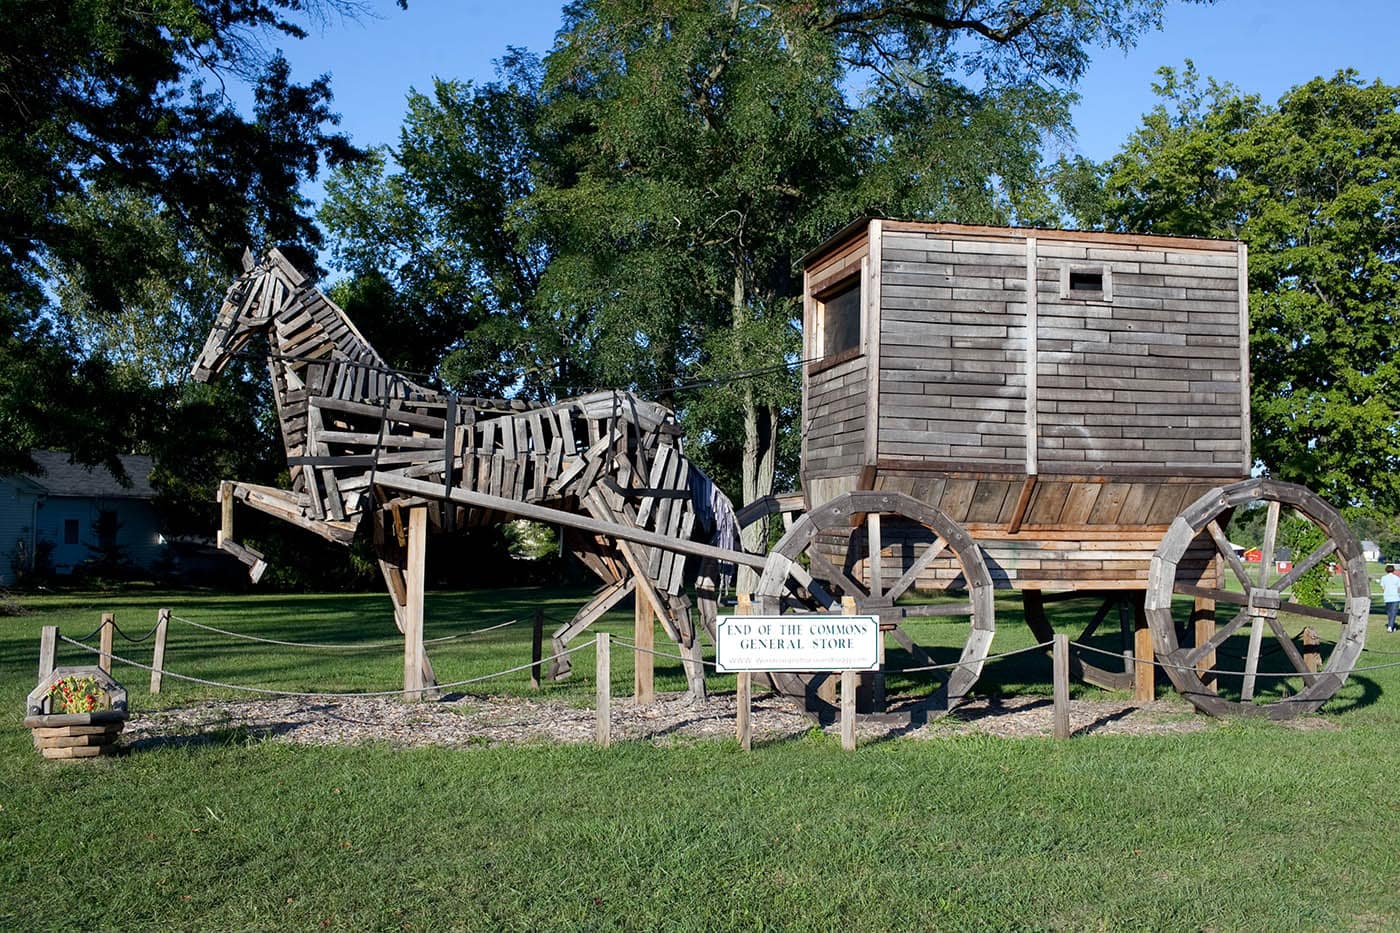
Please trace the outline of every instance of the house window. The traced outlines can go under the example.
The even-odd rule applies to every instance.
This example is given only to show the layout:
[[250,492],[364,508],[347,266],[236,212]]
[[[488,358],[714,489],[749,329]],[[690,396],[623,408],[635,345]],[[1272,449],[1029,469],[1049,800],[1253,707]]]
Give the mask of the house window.
[[79,523],[77,519],[65,519],[64,526],[63,543],[66,545],[75,545],[79,543]]
[[821,336],[821,357],[826,358],[859,350],[861,336],[862,294],[859,276],[851,279],[816,297]]
[[1112,281],[1111,270],[1106,266],[1087,266],[1067,264],[1061,267],[1060,290],[1060,299],[1096,302],[1112,302]]

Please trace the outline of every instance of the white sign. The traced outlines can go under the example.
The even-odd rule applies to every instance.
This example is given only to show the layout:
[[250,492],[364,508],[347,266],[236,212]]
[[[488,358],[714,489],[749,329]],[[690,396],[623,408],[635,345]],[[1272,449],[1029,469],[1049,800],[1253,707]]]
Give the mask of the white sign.
[[752,672],[784,672],[878,670],[880,637],[878,617],[870,615],[812,615],[749,615],[720,617],[717,622],[716,666],[719,673]]

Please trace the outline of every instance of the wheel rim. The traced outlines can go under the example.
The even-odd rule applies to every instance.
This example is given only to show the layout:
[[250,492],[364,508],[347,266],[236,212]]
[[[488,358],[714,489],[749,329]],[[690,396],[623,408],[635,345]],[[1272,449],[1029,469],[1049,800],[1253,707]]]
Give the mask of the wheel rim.
[[[1341,517],[1329,504],[1303,487],[1267,479],[1255,479],[1210,491],[1177,516],[1151,560],[1146,608],[1155,649],[1176,689],[1202,711],[1215,715],[1263,715],[1280,720],[1315,711],[1339,690],[1363,651],[1370,604],[1369,582],[1359,545]],[[1236,507],[1266,508],[1261,560],[1253,569],[1235,555],[1222,530]],[[1182,645],[1177,623],[1191,607],[1186,598],[1211,599],[1224,608],[1222,624],[1199,644]],[[1337,564],[1343,589],[1340,600],[1331,597],[1322,607],[1302,605],[1289,592],[1306,574],[1330,563]],[[1309,544],[1286,572],[1278,572],[1274,560],[1287,529],[1299,529],[1298,521],[1323,536],[1322,544]],[[1320,637],[1318,670],[1315,674],[1288,629],[1300,625],[1314,628]]]
[[[767,615],[793,611],[842,612],[841,596],[852,597],[859,613],[879,616],[883,626],[921,667],[935,660],[904,631],[905,622],[947,620],[967,625],[953,669],[930,673],[938,684],[933,693],[934,704],[950,706],[962,700],[979,676],[994,634],[993,584],[978,546],[962,527],[938,510],[901,493],[855,492],[842,495],[797,520],[771,552],[757,591],[760,611]],[[773,676],[777,689],[790,695],[811,695],[812,675]],[[916,583],[934,573],[948,585],[942,602],[914,596]]]

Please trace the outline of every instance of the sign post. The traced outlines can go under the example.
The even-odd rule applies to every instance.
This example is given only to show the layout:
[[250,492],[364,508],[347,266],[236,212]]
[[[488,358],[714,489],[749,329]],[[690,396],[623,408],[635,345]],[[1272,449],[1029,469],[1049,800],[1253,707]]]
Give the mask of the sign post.
[[738,614],[716,620],[716,668],[719,673],[736,673],[742,678],[753,672],[840,672],[842,676],[841,723],[843,749],[850,750],[855,747],[854,723],[856,671],[879,671],[882,637],[877,616],[816,614],[771,616]]

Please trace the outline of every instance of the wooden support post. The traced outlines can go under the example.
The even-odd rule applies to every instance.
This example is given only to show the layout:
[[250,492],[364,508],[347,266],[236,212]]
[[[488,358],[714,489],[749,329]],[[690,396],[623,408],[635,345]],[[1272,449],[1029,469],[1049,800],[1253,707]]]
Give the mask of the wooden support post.
[[58,627],[49,625],[41,627],[41,635],[38,666],[38,675],[41,682],[54,670],[57,639],[58,639]]
[[1155,698],[1155,677],[1154,654],[1151,636],[1143,608],[1143,594],[1137,594],[1137,602],[1134,615],[1134,655],[1135,659],[1134,680],[1134,699],[1138,702],[1152,702]]
[[417,506],[410,509],[405,573],[407,597],[404,612],[404,688],[406,701],[417,701],[423,698],[424,681],[422,664],[425,580],[425,558],[428,517],[426,506]]
[[532,664],[530,676],[530,688],[539,689],[541,684],[544,613],[542,607],[536,607],[534,613],[532,635]]
[[234,538],[234,505],[233,484],[225,480],[220,483],[217,496],[221,509],[221,523],[217,535],[216,545],[221,548],[225,541],[233,542]]
[[858,676],[857,671],[847,670],[840,673],[840,731],[842,750],[853,751],[856,746],[856,699]]
[[158,614],[149,690],[152,695],[156,695],[161,692],[168,625],[171,611],[167,608],[161,608]]
[[[1199,597],[1194,600],[1193,612],[1194,644],[1198,646],[1207,643],[1216,633],[1215,600]],[[1215,675],[1203,673],[1215,668],[1216,654],[1212,651],[1198,660],[1196,667],[1204,685],[1213,688],[1216,680]]]
[[1056,632],[1053,636],[1053,685],[1054,707],[1054,735],[1058,740],[1070,737],[1069,696],[1069,648],[1068,635]]
[[886,712],[886,694],[885,671],[886,656],[885,643],[885,632],[880,628],[877,620],[878,656],[878,667],[873,676],[872,693],[872,709],[876,712]]
[[596,743],[602,747],[609,747],[611,743],[610,682],[611,677],[610,652],[610,633],[603,632],[596,635]]
[[[839,702],[837,687],[839,678],[833,673],[821,680],[816,689],[817,698],[832,706],[836,706]],[[841,602],[843,615],[854,615],[857,611],[857,606],[853,597],[843,596]]]
[[1303,630],[1302,637],[1304,662],[1309,671],[1316,673],[1321,670],[1321,662],[1320,639],[1318,632],[1314,627],[1308,626]]
[[[740,746],[745,751],[751,750],[752,742],[752,674],[746,671],[736,674],[736,736]],[[737,598],[736,615],[752,615],[751,597],[747,594],[739,594]]]
[[746,670],[736,673],[736,736],[742,750],[747,751],[751,750],[752,744],[752,674]]
[[101,617],[99,667],[105,672],[110,674],[112,669],[112,659],[114,628],[114,613],[103,613]]
[[639,705],[651,704],[655,699],[654,688],[654,611],[641,587],[637,587],[634,593],[634,667],[633,688],[634,702]]

